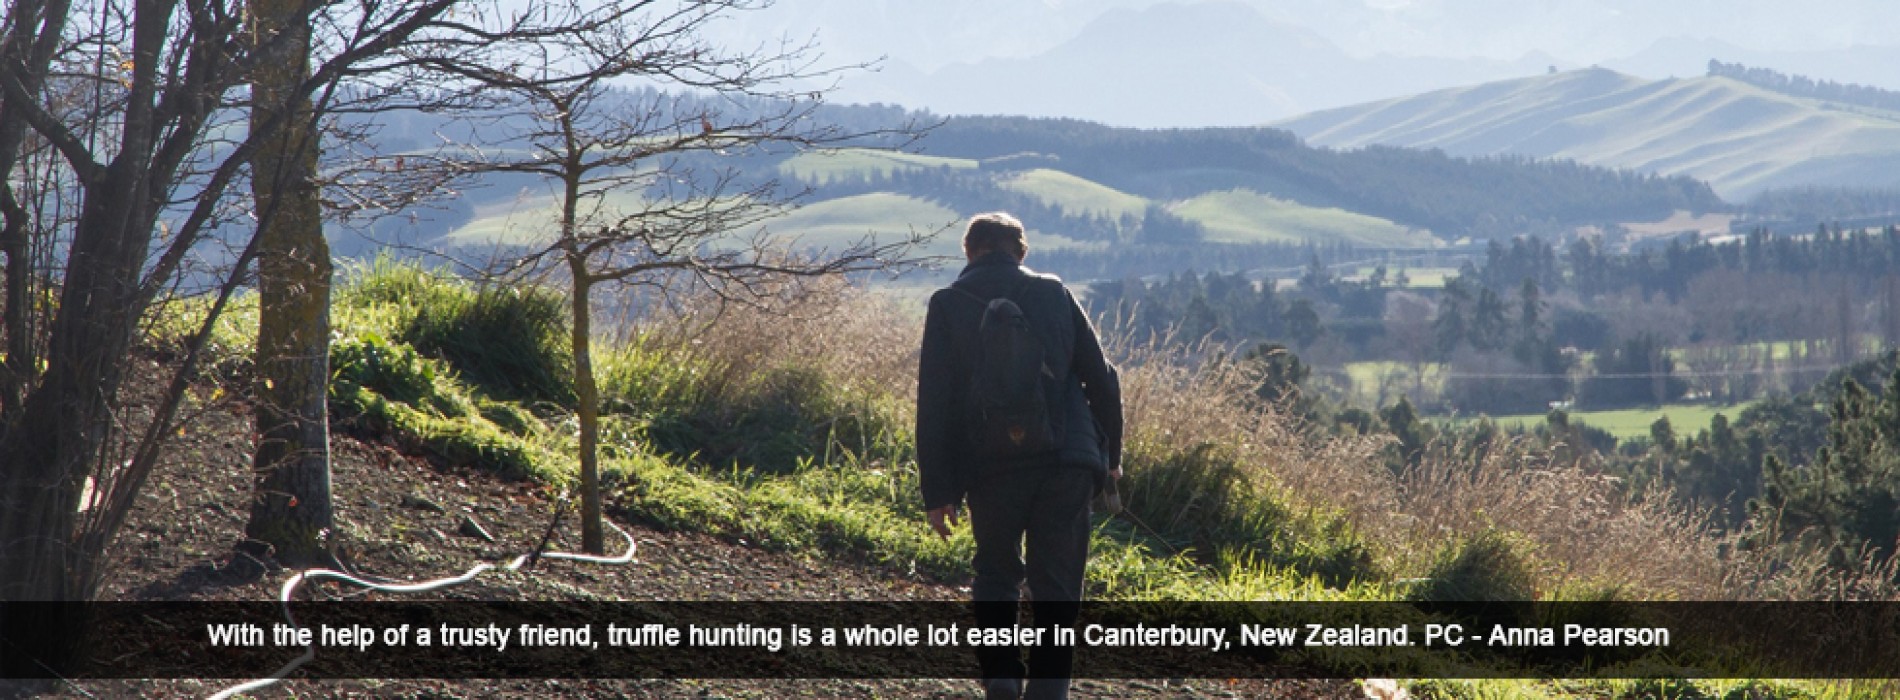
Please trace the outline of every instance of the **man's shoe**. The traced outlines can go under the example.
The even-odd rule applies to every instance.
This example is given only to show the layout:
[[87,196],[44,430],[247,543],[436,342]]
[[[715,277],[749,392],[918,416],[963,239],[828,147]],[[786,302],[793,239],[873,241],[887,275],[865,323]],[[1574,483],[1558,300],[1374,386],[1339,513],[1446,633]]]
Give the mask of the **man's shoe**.
[[1022,692],[1023,683],[1020,679],[1006,678],[988,679],[983,682],[985,700],[1019,700]]

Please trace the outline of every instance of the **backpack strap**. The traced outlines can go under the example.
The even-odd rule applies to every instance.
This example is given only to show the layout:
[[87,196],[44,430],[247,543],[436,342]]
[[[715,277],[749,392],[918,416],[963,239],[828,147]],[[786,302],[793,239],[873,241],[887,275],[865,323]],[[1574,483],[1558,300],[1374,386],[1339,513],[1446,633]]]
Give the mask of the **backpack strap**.
[[982,305],[988,306],[989,301],[967,290],[952,284],[945,288],[956,292]]
[[[986,299],[953,283],[945,287],[985,306],[995,299]],[[1006,298],[1014,302],[1035,278],[1026,276],[1024,280],[1011,291],[997,298]]]

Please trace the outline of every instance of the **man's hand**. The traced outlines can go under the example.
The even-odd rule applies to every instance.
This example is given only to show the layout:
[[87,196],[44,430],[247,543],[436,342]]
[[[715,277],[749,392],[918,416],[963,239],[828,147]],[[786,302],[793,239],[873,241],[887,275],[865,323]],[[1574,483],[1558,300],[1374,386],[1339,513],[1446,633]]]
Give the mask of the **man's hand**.
[[957,506],[953,504],[944,506],[927,511],[928,520],[931,527],[942,538],[947,540],[952,534],[951,528],[957,524],[959,519]]
[[1123,472],[1122,468],[1118,466],[1111,470],[1109,473],[1112,479],[1117,481],[1123,476]]

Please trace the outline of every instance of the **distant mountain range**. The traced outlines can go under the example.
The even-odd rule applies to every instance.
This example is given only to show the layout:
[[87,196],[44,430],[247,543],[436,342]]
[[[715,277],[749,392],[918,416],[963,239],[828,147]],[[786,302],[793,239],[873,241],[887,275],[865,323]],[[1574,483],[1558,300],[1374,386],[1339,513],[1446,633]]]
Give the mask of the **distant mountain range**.
[[1900,189],[1900,113],[1781,94],[1719,76],[1649,81],[1598,67],[1448,89],[1317,112],[1272,124],[1295,132],[1312,145],[1339,148],[1379,145],[1438,149],[1459,156],[1517,155],[1569,159],[1592,165],[1698,178],[1709,182],[1724,198],[1737,202],[1770,188],[1809,186]]
[[850,76],[839,95],[845,101],[890,103],[954,114],[1078,117],[1118,126],[1153,127],[1241,126],[1280,118],[1319,108],[1542,71],[1558,61],[1535,53],[1515,61],[1380,56],[1356,58],[1311,30],[1270,19],[1255,8],[1235,2],[1206,2],[1108,10],[1081,28],[1072,39],[1033,55],[955,63],[927,71],[894,61],[877,73]]
[[1900,89],[1900,45],[1867,44],[1900,11],[1872,2],[1836,2],[1800,11],[1810,24],[1835,26],[1836,33],[1792,43],[1783,35],[1802,31],[1786,8],[1748,4],[1721,7],[1611,0],[1589,0],[1532,6],[1500,0],[1446,0],[1439,2],[1300,0],[1117,0],[1063,1],[965,0],[955,3],[919,3],[906,0],[800,0],[761,14],[756,24],[734,25],[738,45],[815,31],[827,57],[840,62],[884,58],[881,72],[843,75],[834,97],[843,102],[896,104],[943,114],[1066,117],[1132,127],[1246,126],[1357,103],[1597,64],[1646,78],[1697,77],[1711,58],[1824,79]]

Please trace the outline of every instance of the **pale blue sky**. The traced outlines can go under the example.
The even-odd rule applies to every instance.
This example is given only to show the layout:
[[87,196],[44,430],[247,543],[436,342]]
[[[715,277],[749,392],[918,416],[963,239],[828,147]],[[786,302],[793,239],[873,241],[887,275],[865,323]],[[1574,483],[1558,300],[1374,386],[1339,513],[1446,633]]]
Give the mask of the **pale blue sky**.
[[[1267,17],[1309,29],[1361,58],[1377,54],[1514,59],[1537,50],[1583,66],[1624,57],[1671,38],[1714,39],[1757,51],[1786,51],[1900,44],[1900,3],[1884,0],[1334,0],[1230,0],[1248,4]],[[837,0],[780,0],[778,7],[743,21],[748,32],[817,31],[834,53],[850,60],[883,54],[925,70],[972,58],[1032,55],[1073,37],[1090,19],[1117,8],[1145,7],[1173,0]]]
[[1261,124],[1311,111],[1453,87],[1596,65],[1651,79],[1700,76],[1711,58],[1846,83],[1864,83],[1900,91],[1900,2],[1887,0],[1049,0],[783,0],[766,12],[739,13],[721,26],[714,40],[755,44],[773,37],[815,35],[832,65],[886,59],[884,72],[849,77],[833,97],[845,102],[886,102],[948,114],[999,113],[1076,117],[1129,126],[1195,126]]

